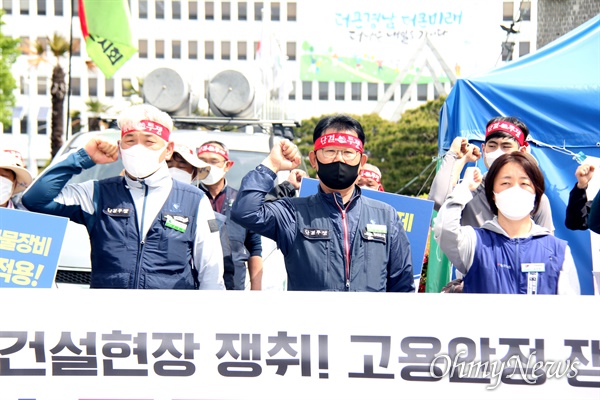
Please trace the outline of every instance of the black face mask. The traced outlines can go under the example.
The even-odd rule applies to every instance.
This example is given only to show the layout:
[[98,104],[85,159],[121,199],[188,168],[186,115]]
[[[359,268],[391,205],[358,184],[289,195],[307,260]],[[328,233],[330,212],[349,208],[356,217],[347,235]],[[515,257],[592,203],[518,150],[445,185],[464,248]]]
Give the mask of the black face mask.
[[356,163],[355,167],[342,162],[335,162],[324,164],[317,159],[318,169],[317,174],[320,180],[328,187],[335,190],[339,190],[348,188],[355,182],[358,177],[358,174],[360,163]]

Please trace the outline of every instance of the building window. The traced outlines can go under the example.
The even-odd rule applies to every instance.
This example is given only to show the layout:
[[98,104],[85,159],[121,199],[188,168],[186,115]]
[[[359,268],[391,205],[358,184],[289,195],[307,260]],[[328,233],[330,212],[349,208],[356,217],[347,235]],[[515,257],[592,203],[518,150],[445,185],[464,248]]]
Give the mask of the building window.
[[139,3],[138,17],[141,19],[147,19],[148,17],[148,1],[146,0],[140,0]]
[[81,39],[77,38],[74,38],[72,42],[72,56],[77,56],[75,57],[81,56]]
[[48,38],[44,37],[37,37],[36,42],[36,47],[38,43],[42,48],[42,50],[44,54],[48,54],[48,46],[49,48]]
[[205,2],[205,20],[214,20],[214,2]]
[[81,94],[81,79],[78,77],[72,77],[71,82],[71,95],[76,96],[80,96]]
[[254,20],[257,21],[262,21],[262,16],[263,2],[257,2],[255,3],[254,4]]
[[296,59],[296,42],[287,42],[287,46],[286,44],[287,50],[287,56],[289,61],[295,61]]
[[296,83],[297,82],[293,81],[290,83],[292,84],[292,88],[288,96],[288,99],[291,100],[296,100]]
[[368,94],[367,92],[368,100],[371,101],[377,101],[378,97],[378,84],[376,83],[368,83],[367,86]]
[[226,20],[227,21],[231,20],[231,3],[229,2],[224,2],[222,3],[221,4],[221,19],[225,21]]
[[20,0],[20,15],[29,15],[29,0]]
[[37,79],[37,94],[40,95],[47,95],[47,91],[48,87],[47,82],[47,78],[38,76]]
[[[401,84],[401,96],[403,99],[408,90],[410,85],[408,84]],[[405,100],[410,101],[411,99],[411,95],[409,94],[407,99]]]
[[64,7],[63,0],[54,0],[54,10],[55,16],[63,16],[64,14]]
[[189,41],[188,44],[188,58],[190,59],[194,59],[194,60],[198,59],[198,42],[196,41]]
[[155,43],[155,58],[159,59],[163,59],[165,56],[165,44],[164,40],[156,40]]
[[417,84],[417,101],[427,101],[427,93],[428,85],[426,84]]
[[343,101],[345,98],[345,82],[335,82],[335,100],[339,100]]
[[271,21],[280,21],[280,3],[278,2],[275,2],[271,3]]
[[105,96],[109,97],[113,97],[115,95],[114,88],[114,79],[110,78],[112,79],[109,79],[105,80]]
[[511,61],[513,58],[513,53],[515,42],[503,42],[501,45],[501,55],[502,61]]
[[196,1],[189,1],[188,6],[188,19],[191,20],[197,20],[198,18],[198,2]]
[[531,21],[531,1],[522,1],[520,4],[520,16],[522,21]]
[[503,2],[503,21],[513,21],[514,13],[514,2],[510,1],[508,2]]
[[164,11],[165,5],[163,0],[156,0],[155,3],[155,13],[156,19],[164,19],[165,17],[165,9]]
[[225,42],[221,42],[221,60],[230,60],[231,58],[231,43],[228,41],[223,41]]
[[22,76],[21,75],[19,79],[20,83],[20,94],[23,95],[27,94],[26,89],[27,83],[26,85],[25,77]]
[[179,1],[173,0],[172,5],[172,19],[177,20],[181,19],[181,2]]
[[302,81],[302,99],[305,100],[312,100],[312,81]]
[[144,39],[140,39],[138,42],[138,48],[139,48],[138,52],[139,58],[148,58],[148,41]]
[[254,42],[254,59],[256,60],[258,48],[259,48],[259,43],[261,42]]
[[46,14],[46,0],[37,0],[37,15],[40,15],[45,16]]
[[12,13],[12,0],[3,0],[3,9],[7,15],[11,15]]
[[206,41],[205,44],[205,57],[203,57],[207,60],[214,60],[214,42],[212,41]]
[[247,42],[243,41],[239,42],[238,41],[237,46],[238,60],[247,60]]
[[329,95],[328,91],[329,87],[328,82],[320,82],[318,83],[319,89],[319,100],[329,100]]
[[93,77],[89,78],[88,79],[88,86],[89,96],[92,97],[97,97],[98,95],[98,82],[97,78]]
[[181,41],[177,40],[173,40],[172,43],[172,58],[175,59],[181,59]]
[[519,57],[525,56],[526,55],[530,53],[530,42],[520,42],[519,45]]
[[42,106],[38,108],[37,122],[38,126],[37,133],[40,134],[47,134],[48,132],[48,118],[51,114],[51,108],[49,107]]
[[[384,92],[387,92],[389,88],[392,85],[388,83],[384,83]],[[394,101],[395,99],[395,89],[394,92],[390,98],[390,101]]]
[[352,82],[351,85],[351,100],[356,101],[360,101],[362,96],[361,83],[359,82]]
[[296,21],[297,19],[297,15],[296,4],[295,2],[293,3],[287,3],[287,21]]
[[246,21],[247,19],[247,3],[245,2],[239,2],[238,5],[238,20],[242,21]]
[[72,4],[72,13],[74,17],[78,17],[79,9],[79,3],[78,1],[74,1]]

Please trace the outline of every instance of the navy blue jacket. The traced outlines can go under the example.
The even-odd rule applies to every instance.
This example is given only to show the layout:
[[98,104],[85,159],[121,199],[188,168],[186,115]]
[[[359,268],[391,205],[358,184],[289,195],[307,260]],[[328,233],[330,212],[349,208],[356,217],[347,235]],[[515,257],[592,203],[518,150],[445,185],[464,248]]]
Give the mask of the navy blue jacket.
[[[246,263],[251,256],[262,256],[262,239],[259,235],[244,228],[230,219],[231,208],[238,194],[237,190],[229,186],[225,186],[224,191],[225,199],[221,210],[213,210],[227,218],[226,229],[229,240],[230,250],[233,261],[234,269],[233,278],[225,277],[225,283],[228,290],[245,290],[246,272],[247,268]],[[213,198],[206,187],[200,184],[199,188],[206,194],[208,198]],[[228,271],[228,266],[226,261],[225,266],[226,275]]]
[[331,291],[378,291],[409,292],[414,291],[414,282],[409,241],[395,210],[387,204],[363,197],[358,186],[350,202],[343,208],[340,193],[328,194],[321,191],[316,195],[300,198],[285,198],[270,202],[264,202],[265,195],[272,189],[276,175],[266,167],[260,165],[244,178],[230,217],[241,225],[275,241],[284,255],[288,277],[288,290]]

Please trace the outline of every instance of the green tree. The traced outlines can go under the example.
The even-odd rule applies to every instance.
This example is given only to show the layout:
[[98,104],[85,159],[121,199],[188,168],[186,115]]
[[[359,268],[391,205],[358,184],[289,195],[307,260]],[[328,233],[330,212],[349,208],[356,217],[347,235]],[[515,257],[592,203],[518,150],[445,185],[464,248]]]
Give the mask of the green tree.
[[4,11],[0,8],[0,123],[9,127],[12,123],[12,108],[14,107],[16,99],[13,92],[17,87],[16,82],[11,72],[11,68],[19,54],[18,45],[19,47],[19,40],[3,35],[2,30]]
[[[393,122],[383,119],[378,114],[352,115],[362,124],[366,137],[365,151],[369,158],[368,162],[379,167],[382,172],[382,184],[387,192],[398,193],[406,195],[421,195],[429,192],[432,177],[435,172],[435,166],[432,160],[438,155],[437,144],[439,117],[439,112],[446,98],[441,98],[429,102],[416,109],[406,111],[398,122]],[[314,117],[303,121],[297,132],[297,143],[305,159],[310,176],[315,177],[317,173],[310,166],[307,155],[313,148],[312,134],[317,123],[322,117]]]
[[101,120],[100,115],[106,112],[112,107],[103,103],[97,99],[90,99],[85,102],[88,108],[87,111],[92,115],[88,119],[89,123],[88,123],[90,131],[95,131],[100,130],[101,126]]
[[67,87],[65,81],[65,72],[61,65],[61,58],[67,55],[70,49],[70,43],[65,37],[55,32],[52,38],[49,38],[49,45],[52,53],[56,59],[56,63],[53,69],[51,84],[51,100],[52,106],[51,129],[51,155],[53,158],[63,144],[64,126],[64,100],[67,93]]

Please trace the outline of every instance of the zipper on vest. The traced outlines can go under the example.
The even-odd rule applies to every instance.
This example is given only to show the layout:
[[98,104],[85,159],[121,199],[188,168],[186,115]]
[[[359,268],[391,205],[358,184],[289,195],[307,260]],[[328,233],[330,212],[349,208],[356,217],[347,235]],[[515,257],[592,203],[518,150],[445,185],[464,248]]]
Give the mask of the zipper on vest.
[[346,262],[345,269],[345,284],[346,290],[350,290],[350,270],[349,272],[350,264],[350,247],[348,229],[347,217],[346,210],[354,200],[357,196],[353,197],[347,204],[346,208],[342,208],[339,204],[334,193],[334,201],[336,205],[341,212],[342,216],[342,222],[344,234],[344,250]]
[[140,241],[138,245],[138,251],[137,260],[134,279],[136,289],[139,289],[139,284],[141,265],[141,258],[143,250],[144,242],[145,242],[143,233],[144,231],[144,225],[145,211],[148,191],[148,187],[143,180],[141,183],[144,187],[144,198],[142,211],[141,220],[139,235]]
[[518,237],[516,240],[516,261],[515,266],[517,281],[517,294],[519,294],[520,293],[521,283],[522,274],[520,264],[520,256],[519,258],[520,249],[519,251],[520,240]]

